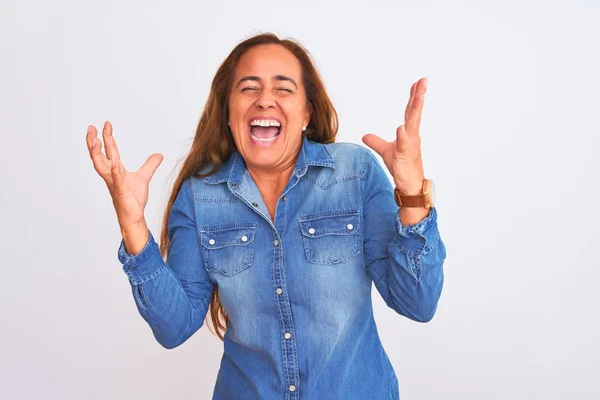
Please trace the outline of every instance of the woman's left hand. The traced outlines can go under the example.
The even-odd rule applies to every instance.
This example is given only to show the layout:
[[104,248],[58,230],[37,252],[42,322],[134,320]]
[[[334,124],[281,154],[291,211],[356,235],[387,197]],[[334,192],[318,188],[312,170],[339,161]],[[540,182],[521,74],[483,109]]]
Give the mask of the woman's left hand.
[[363,137],[363,142],[380,155],[393,177],[396,185],[400,192],[407,195],[417,195],[421,193],[424,177],[424,173],[421,152],[421,142],[419,130],[427,82],[426,78],[422,78],[412,85],[409,100],[405,112],[405,122],[396,129],[396,138],[393,142],[389,142],[373,134],[368,134]]

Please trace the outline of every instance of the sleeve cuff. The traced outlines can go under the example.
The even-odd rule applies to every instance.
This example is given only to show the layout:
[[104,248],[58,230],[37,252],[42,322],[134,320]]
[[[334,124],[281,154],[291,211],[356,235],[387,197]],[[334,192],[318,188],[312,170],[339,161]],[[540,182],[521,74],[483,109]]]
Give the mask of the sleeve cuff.
[[118,250],[118,259],[121,263],[124,271],[133,284],[140,284],[153,278],[161,272],[165,264],[160,253],[160,250],[151,232],[148,231],[149,237],[147,242],[141,252],[135,255],[128,253],[125,248],[125,244],[122,238]]
[[403,226],[398,215],[396,222],[396,226],[399,236],[398,243],[402,251],[410,256],[417,257],[426,254],[434,248],[440,239],[437,223],[437,210],[432,206],[427,217],[415,224],[411,225]]

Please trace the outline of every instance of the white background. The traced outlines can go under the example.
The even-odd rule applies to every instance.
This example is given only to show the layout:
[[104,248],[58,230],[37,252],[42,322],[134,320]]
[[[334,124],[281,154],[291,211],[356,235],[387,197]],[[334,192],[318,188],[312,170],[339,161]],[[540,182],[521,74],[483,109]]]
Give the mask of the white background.
[[436,317],[428,324],[414,323],[392,312],[373,289],[377,325],[385,347],[396,370],[403,399],[588,399],[599,398],[600,277],[598,255],[598,145],[600,4],[596,1],[442,2],[422,1],[349,4],[302,1],[289,9],[279,3],[236,1],[227,6],[202,6],[201,2],[33,1],[0,1],[0,167],[2,190],[0,209],[2,265],[0,284],[0,397],[7,399],[210,399],[223,345],[205,326],[183,345],[170,351],[160,347],[136,310],[128,282],[116,257],[120,234],[106,185],[94,170],[85,145],[86,126],[111,120],[126,168],[136,169],[155,151],[166,156],[152,182],[146,219],[157,238],[164,206],[179,162],[188,150],[215,71],[232,48],[251,34],[267,31],[298,39],[313,53],[341,119],[338,141],[360,142],[362,135],[371,131],[391,139],[402,119],[411,83],[424,76],[429,79],[421,132],[426,175],[437,182],[440,231],[447,247],[444,289]]

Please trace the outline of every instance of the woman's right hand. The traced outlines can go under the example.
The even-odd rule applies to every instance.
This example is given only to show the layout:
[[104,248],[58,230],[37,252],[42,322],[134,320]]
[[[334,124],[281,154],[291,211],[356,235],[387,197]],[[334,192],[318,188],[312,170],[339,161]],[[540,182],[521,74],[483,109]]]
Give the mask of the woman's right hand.
[[104,180],[108,187],[122,232],[145,225],[144,210],[148,200],[149,182],[163,159],[161,154],[152,154],[137,172],[128,172],[122,164],[117,146],[112,133],[112,125],[107,120],[104,125],[102,135],[104,142],[105,155],[102,151],[102,143],[97,137],[97,130],[93,125],[89,125],[86,137],[87,145],[95,170]]

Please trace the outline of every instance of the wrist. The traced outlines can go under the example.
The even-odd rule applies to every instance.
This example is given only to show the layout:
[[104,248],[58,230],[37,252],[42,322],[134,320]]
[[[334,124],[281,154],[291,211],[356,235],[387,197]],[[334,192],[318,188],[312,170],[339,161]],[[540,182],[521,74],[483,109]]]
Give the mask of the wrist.
[[138,254],[142,251],[149,239],[149,232],[145,220],[138,223],[129,225],[125,227],[121,227],[121,232],[123,239],[125,247],[127,253],[134,255]]
[[128,236],[135,235],[148,230],[148,228],[145,220],[141,220],[141,221],[134,223],[129,223],[125,225],[120,225],[120,229],[121,233],[123,236],[128,235]]
[[400,207],[398,214],[402,226],[414,225],[420,222],[424,219],[429,215],[430,209],[426,208],[410,208]]
[[415,174],[416,178],[411,178],[410,180],[402,179],[398,179],[394,178],[395,186],[400,193],[404,195],[418,195],[422,193],[424,183],[425,179],[425,176],[420,174]]

